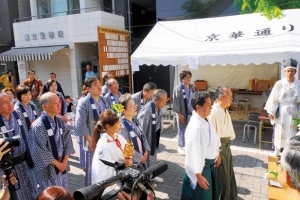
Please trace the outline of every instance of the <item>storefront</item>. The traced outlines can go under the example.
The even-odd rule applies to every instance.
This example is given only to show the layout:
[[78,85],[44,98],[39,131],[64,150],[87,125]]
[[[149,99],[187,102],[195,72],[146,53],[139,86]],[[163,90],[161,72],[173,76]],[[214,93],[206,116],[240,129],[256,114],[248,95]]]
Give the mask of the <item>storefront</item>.
[[2,62],[18,61],[19,78],[21,83],[28,77],[26,72],[30,69],[36,70],[36,77],[42,80],[43,84],[47,81],[51,72],[56,73],[58,82],[62,85],[65,95],[69,95],[73,98],[81,96],[81,90],[85,72],[86,65],[90,64],[93,70],[99,77],[98,43],[97,26],[104,26],[112,28],[125,29],[124,21],[124,17],[102,11],[95,11],[75,14],[47,18],[15,23],[13,24],[15,41],[16,46],[9,51],[0,54]]

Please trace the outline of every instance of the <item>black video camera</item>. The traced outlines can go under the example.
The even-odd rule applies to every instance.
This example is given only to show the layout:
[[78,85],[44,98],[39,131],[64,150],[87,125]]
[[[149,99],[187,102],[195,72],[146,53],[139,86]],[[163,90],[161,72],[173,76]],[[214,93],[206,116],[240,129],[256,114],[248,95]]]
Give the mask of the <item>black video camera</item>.
[[[11,184],[9,180],[9,176],[11,173],[12,172],[16,179],[17,181],[18,179],[18,177],[14,169],[14,165],[12,161],[12,154],[10,150],[9,152],[8,152],[2,156],[2,158],[0,162],[0,167],[3,171],[6,176],[9,183],[9,187],[8,187],[11,199],[17,199],[16,189],[17,190],[20,188]],[[2,132],[4,138],[4,142],[0,145],[1,148],[6,142],[10,142],[9,143],[2,151],[4,151],[10,148],[16,147],[20,146],[20,136],[16,136],[9,138],[8,133],[15,130],[9,130],[5,132]]]
[[[87,187],[81,188],[75,191],[73,195],[75,200],[107,200],[115,198],[119,192],[123,191],[133,196],[137,199],[147,199],[147,196],[155,196],[154,190],[149,183],[151,179],[159,175],[168,169],[168,165],[164,162],[161,162],[155,165],[144,171],[143,165],[139,164],[134,164],[131,166],[126,168],[124,163],[113,162],[105,159],[100,159],[103,163],[109,166],[114,167],[117,173],[116,176],[112,177],[108,179]],[[103,193],[106,188],[117,183],[117,185],[115,188],[102,196]]]

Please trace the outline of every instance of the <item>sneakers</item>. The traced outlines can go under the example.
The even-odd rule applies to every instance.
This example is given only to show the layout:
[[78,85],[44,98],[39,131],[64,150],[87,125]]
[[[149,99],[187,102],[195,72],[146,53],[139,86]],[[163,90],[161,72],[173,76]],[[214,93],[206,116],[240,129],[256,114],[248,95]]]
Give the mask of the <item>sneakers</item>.
[[182,147],[178,146],[178,153],[182,155],[186,155],[186,151],[185,151],[184,147]]
[[165,180],[159,177],[156,177],[152,179],[153,181],[159,183],[163,183],[164,181]]

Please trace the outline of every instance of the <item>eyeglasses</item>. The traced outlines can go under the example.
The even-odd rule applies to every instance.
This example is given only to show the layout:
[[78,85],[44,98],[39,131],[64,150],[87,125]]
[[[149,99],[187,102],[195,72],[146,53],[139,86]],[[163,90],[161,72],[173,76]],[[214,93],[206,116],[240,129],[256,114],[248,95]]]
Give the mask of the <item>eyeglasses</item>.
[[111,84],[111,86],[118,86],[120,84]]
[[137,107],[137,105],[133,105],[133,106],[128,107],[132,109]]
[[167,104],[168,102],[169,101],[165,101],[157,100],[160,102],[164,104]]
[[9,98],[9,100],[2,103],[0,106],[4,106],[8,105],[8,104],[13,102],[13,99],[11,98]]

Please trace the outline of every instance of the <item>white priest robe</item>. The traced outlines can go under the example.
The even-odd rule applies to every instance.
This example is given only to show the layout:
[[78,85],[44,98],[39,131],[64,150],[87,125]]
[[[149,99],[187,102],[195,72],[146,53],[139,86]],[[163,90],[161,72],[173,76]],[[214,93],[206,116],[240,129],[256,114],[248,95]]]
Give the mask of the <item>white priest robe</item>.
[[214,103],[214,104],[212,107],[210,118],[216,130],[217,135],[221,138],[230,138],[230,141],[234,140],[236,136],[234,130],[231,118],[229,113],[227,109],[225,113],[224,109],[217,103]]
[[[283,79],[276,82],[269,97],[264,109],[270,114],[274,116],[274,120],[270,120],[272,124],[275,125],[275,131],[274,144],[277,149],[280,149],[284,147],[285,141],[291,137],[295,136],[297,132],[297,127],[293,127],[293,118],[297,118],[299,115],[296,113],[299,111],[300,95],[300,84],[299,80],[295,79],[293,83],[290,85],[286,79]],[[276,119],[276,114],[279,106],[279,115]]]
[[193,187],[197,186],[197,178],[195,174],[202,173],[205,163],[205,159],[216,159],[219,154],[219,147],[221,146],[220,139],[217,135],[214,127],[210,120],[207,117],[207,121],[201,117],[194,111],[191,118],[186,130],[185,136],[186,144],[186,150],[185,169]]
[[[117,134],[115,134],[114,138],[110,137],[108,134],[104,133],[101,137],[97,143],[96,149],[94,155],[92,165],[92,184],[94,184],[112,177],[116,175],[116,172],[114,168],[106,165],[100,160],[100,158],[104,158],[113,161],[121,162],[124,158],[123,152],[124,148],[127,143],[127,142],[121,135]],[[122,150],[117,146],[117,142],[113,141],[117,139],[120,141]],[[108,187],[104,192],[103,194],[111,190],[112,187]]]

